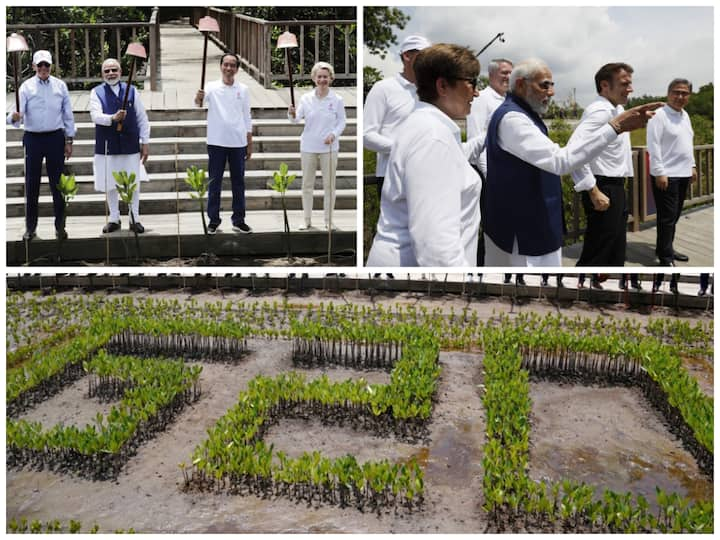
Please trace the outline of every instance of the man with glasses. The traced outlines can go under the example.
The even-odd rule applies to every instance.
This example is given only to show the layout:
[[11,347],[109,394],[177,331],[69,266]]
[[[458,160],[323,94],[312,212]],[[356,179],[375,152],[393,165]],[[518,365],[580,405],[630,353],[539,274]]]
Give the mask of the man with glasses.
[[101,69],[104,83],[92,89],[90,99],[90,116],[95,125],[94,172],[94,186],[96,191],[107,193],[108,221],[102,232],[107,234],[120,230],[121,226],[119,207],[119,195],[113,173],[123,171],[136,176],[136,186],[129,210],[132,214],[130,221],[130,230],[141,234],[146,230],[139,220],[139,204],[140,182],[148,179],[144,166],[148,158],[149,148],[150,127],[146,111],[135,88],[130,86],[128,96],[127,109],[123,108],[124,97],[128,89],[127,84],[121,82],[121,65],[115,58],[108,58],[103,63]]
[[72,156],[73,140],[76,131],[67,84],[50,74],[52,59],[50,52],[46,50],[37,50],[33,56],[32,67],[36,74],[21,85],[19,89],[20,110],[8,114],[6,122],[20,128],[20,122],[24,124],[23,144],[25,152],[25,169],[26,229],[22,239],[29,241],[35,237],[38,220],[38,204],[41,178],[42,162],[46,160],[46,166],[53,202],[55,231],[57,239],[67,239],[67,233],[64,228],[64,199],[57,186],[63,169],[64,161]]
[[[564,225],[562,197],[560,176],[580,167],[595,157],[621,133],[645,126],[653,110],[662,105],[657,103],[637,107],[611,119],[584,138],[562,148],[550,140],[541,115],[546,112],[554,92],[552,74],[546,63],[538,59],[529,59],[515,66],[510,77],[510,91],[502,105],[493,114],[488,128],[487,141],[487,156],[488,174],[485,186],[485,241],[487,266],[561,266]],[[594,205],[600,209],[607,209],[608,200],[596,187],[579,183],[574,186],[577,191],[588,190]]]
[[391,78],[385,79],[373,85],[366,98],[363,113],[363,143],[364,147],[377,153],[376,160],[376,180],[378,188],[378,198],[380,198],[391,149],[395,139],[395,131],[413,110],[418,100],[416,92],[415,77],[413,66],[417,54],[432,44],[426,38],[416,35],[410,35],[404,39],[400,46],[400,56],[403,68],[401,72]]
[[229,162],[232,192],[232,231],[240,233],[252,233],[251,228],[245,223],[245,161],[252,157],[252,124],[249,91],[247,86],[235,80],[239,67],[239,57],[233,53],[224,53],[220,61],[222,79],[208,83],[205,90],[199,89],[195,98],[195,105],[202,106],[205,102],[208,108],[207,127],[207,144],[209,157],[208,172],[210,180],[208,198],[208,234],[216,234],[221,221],[220,212],[221,186],[226,162]]
[[[602,151],[580,169],[573,171],[573,181],[577,184],[588,185],[600,190],[608,202],[608,206],[598,207],[586,191],[581,196],[587,219],[587,223],[582,252],[576,266],[624,266],[626,249],[627,209],[625,187],[626,177],[633,177],[633,167],[630,138],[629,134],[623,134],[608,143]],[[598,96],[585,110],[568,144],[583,143],[601,128],[623,113],[629,94],[633,91],[632,84],[633,68],[626,63],[610,63],[601,67],[595,75],[595,84]]]
[[682,209],[689,183],[697,181],[697,172],[694,156],[693,138],[694,134],[689,116],[684,109],[692,92],[692,84],[686,79],[676,78],[669,84],[666,104],[647,125],[647,147],[650,163],[651,184],[657,210],[657,223],[656,254],[662,266],[673,266],[675,261],[688,262],[688,256],[674,251],[673,244],[676,228]]

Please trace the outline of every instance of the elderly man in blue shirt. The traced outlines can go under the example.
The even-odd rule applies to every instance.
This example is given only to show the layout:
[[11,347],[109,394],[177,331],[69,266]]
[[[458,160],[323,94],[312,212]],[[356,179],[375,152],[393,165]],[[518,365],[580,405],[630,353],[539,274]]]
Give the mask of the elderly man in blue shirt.
[[53,201],[56,237],[62,239],[68,238],[63,223],[64,205],[63,198],[57,187],[62,171],[65,159],[71,157],[73,140],[76,130],[67,85],[59,79],[50,75],[52,60],[51,53],[45,49],[34,52],[32,66],[36,74],[21,85],[19,89],[20,110],[10,113],[7,118],[7,123],[17,127],[24,123],[23,144],[25,151],[26,230],[23,237],[27,242],[35,237],[38,220],[38,204],[42,164],[45,159]]

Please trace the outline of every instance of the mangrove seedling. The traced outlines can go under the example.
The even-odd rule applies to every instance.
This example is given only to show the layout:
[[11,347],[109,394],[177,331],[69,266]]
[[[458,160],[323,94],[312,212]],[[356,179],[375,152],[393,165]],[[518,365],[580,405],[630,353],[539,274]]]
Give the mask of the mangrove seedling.
[[113,171],[113,176],[115,179],[118,193],[122,201],[128,205],[131,223],[131,227],[134,233],[138,261],[141,257],[141,255],[138,232],[137,231],[135,217],[132,210],[132,202],[133,196],[138,187],[135,173],[128,174],[126,171]]
[[296,178],[296,174],[288,174],[288,165],[283,162],[280,165],[279,170],[273,173],[273,182],[271,186],[272,189],[281,194],[281,203],[283,211],[285,236],[286,241],[287,255],[288,260],[292,263],[292,258],[290,240],[290,232],[285,195],[288,188]]
[[63,202],[63,208],[62,227],[56,234],[58,245],[58,260],[60,257],[62,244],[65,238],[66,221],[69,203],[77,194],[78,188],[74,174],[61,174],[57,187],[58,191],[61,193]]
[[199,209],[202,221],[203,229],[205,236],[207,236],[207,227],[205,218],[203,201],[208,191],[209,185],[212,180],[207,178],[206,170],[202,169],[199,169],[196,165],[186,169],[187,175],[185,182],[190,187],[193,192],[190,196],[199,202]]

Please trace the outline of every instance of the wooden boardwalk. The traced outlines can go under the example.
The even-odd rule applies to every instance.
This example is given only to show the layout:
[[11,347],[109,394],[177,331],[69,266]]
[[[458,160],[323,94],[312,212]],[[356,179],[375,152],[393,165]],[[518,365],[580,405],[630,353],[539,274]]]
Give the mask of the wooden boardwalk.
[[[682,215],[676,229],[676,237],[674,243],[675,250],[689,256],[689,261],[685,263],[675,263],[680,267],[701,267],[705,268],[714,266],[714,206],[705,206],[700,208],[687,211]],[[648,267],[657,266],[658,262],[654,252],[656,240],[656,227],[649,227],[635,233],[628,233],[627,237],[626,266],[633,267],[643,266]],[[582,242],[563,248],[563,267],[575,266],[582,250]]]
[[[194,97],[199,88],[202,68],[203,36],[197,29],[186,23],[170,22],[161,25],[160,35],[161,47],[161,69],[159,83],[161,90],[153,92],[148,89],[141,92],[141,100],[148,110],[163,110],[192,109]],[[236,78],[249,88],[252,108],[286,108],[290,102],[289,88],[266,89],[246,72],[241,70]],[[206,83],[220,78],[220,59],[223,51],[209,40],[206,73]],[[89,110],[90,91],[72,91],[71,96],[73,110],[77,112]],[[337,87],[332,89],[343,98],[346,107],[356,108],[358,96],[357,87]],[[6,94],[6,112],[14,109],[14,93]],[[295,97],[296,101],[312,87],[295,87]]]

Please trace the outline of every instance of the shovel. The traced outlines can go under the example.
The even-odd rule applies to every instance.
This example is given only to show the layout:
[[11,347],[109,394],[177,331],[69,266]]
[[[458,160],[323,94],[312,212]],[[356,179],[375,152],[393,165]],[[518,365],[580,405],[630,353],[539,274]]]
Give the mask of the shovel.
[[16,33],[12,33],[6,40],[7,53],[15,53],[13,60],[14,84],[16,99],[16,111],[20,112],[18,80],[19,60],[19,53],[30,50],[24,37]]
[[[131,86],[135,68],[135,59],[138,58],[146,59],[147,55],[144,46],[140,43],[135,42],[129,44],[126,51],[126,55],[131,56],[131,63],[129,75],[122,108],[123,110],[127,110],[128,101],[130,88]],[[122,122],[118,122],[117,127],[118,132],[122,131]]]
[[278,37],[277,48],[280,49],[285,49],[287,66],[288,70],[288,75],[290,87],[291,106],[295,107],[292,74],[292,69],[291,58],[289,52],[289,48],[298,48],[297,38],[293,33],[286,31]]
[[219,32],[220,30],[217,20],[209,16],[206,16],[199,19],[198,28],[204,35],[204,44],[202,68],[201,82],[200,89],[204,89],[205,76],[206,72],[206,65],[208,41],[209,32]]

